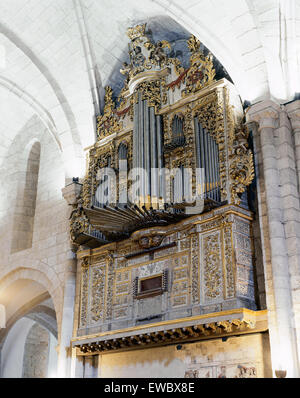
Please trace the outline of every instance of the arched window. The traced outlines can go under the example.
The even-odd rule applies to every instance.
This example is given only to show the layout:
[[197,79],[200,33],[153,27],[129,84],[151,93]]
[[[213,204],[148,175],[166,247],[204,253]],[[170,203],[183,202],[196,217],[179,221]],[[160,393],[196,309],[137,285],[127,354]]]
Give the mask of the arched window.
[[39,142],[35,142],[32,146],[28,158],[25,179],[19,181],[19,186],[17,194],[13,226],[13,236],[11,250],[12,253],[27,249],[32,247],[32,243],[34,226],[34,221],[36,206],[36,202],[38,183],[38,179],[40,163],[40,152],[41,148]]

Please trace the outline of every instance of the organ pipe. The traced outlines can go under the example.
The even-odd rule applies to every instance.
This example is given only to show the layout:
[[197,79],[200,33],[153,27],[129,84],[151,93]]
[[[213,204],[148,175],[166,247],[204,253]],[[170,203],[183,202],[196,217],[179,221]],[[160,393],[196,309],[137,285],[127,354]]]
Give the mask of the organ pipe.
[[199,122],[197,118],[195,118],[195,136],[196,152],[197,160],[196,164],[200,169],[204,169],[204,179],[205,179],[202,190],[204,194],[204,198],[211,199],[215,201],[220,201],[219,180],[219,171],[218,150],[218,146],[214,139],[209,132],[204,129]]

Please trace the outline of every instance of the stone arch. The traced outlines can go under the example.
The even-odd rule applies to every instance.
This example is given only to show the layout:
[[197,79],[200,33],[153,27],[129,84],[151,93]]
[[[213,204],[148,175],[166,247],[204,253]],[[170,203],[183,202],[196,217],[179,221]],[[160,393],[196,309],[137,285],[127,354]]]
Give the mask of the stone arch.
[[30,142],[25,149],[25,155],[27,158],[27,162],[25,180],[20,181],[18,187],[15,208],[13,226],[13,236],[11,248],[11,254],[32,247],[34,220],[36,204],[40,163],[41,146],[39,140],[34,140]]
[[2,277],[0,280],[0,297],[1,293],[15,282],[19,280],[31,280],[38,283],[42,286],[52,299],[58,323],[58,328],[59,330],[60,318],[59,316],[60,312],[60,306],[63,301],[63,294],[62,290],[57,287],[60,286],[60,282],[54,272],[52,270],[51,275],[47,275],[43,272],[33,268],[22,267],[18,267]]
[[[10,375],[14,374],[14,369],[10,365],[17,357],[18,362],[22,362],[26,338],[29,328],[22,338],[17,336],[23,333],[23,329],[16,334],[19,324],[24,324],[25,330],[27,326],[38,325],[46,330],[49,335],[49,344],[51,344],[52,351],[58,342],[60,322],[59,307],[62,302],[62,292],[57,288],[58,282],[52,274],[52,277],[39,270],[21,267],[10,272],[0,279],[0,301],[7,309],[7,313],[6,328],[0,330],[0,347],[3,354],[2,364],[7,363],[1,371]],[[13,347],[14,339],[17,339],[17,343],[22,353],[15,353]],[[24,365],[19,365],[16,377],[22,377],[22,373],[19,368]],[[7,366],[10,367],[7,371]],[[53,347],[53,340],[55,343]]]
[[39,117],[45,126],[51,133],[60,151],[62,151],[62,145],[58,135],[57,129],[54,121],[51,115],[43,105],[36,100],[38,99],[35,98],[16,84],[16,83],[0,75],[0,86],[4,87],[11,93],[20,99],[22,99],[27,105],[33,109],[33,110]]

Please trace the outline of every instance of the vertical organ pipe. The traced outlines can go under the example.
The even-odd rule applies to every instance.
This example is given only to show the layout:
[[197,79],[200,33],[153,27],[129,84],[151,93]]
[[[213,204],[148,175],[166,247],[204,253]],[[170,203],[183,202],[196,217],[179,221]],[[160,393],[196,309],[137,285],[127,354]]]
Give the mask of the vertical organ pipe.
[[208,148],[207,137],[206,133],[204,129],[202,129],[204,141],[204,145],[205,163],[205,168],[206,192],[206,197],[209,190],[209,165],[208,152]]
[[[139,145],[140,157],[139,168],[144,169],[144,147],[143,143],[144,133],[143,112],[143,106],[142,95],[143,94],[139,93]],[[144,190],[144,182],[143,173],[141,173],[140,178],[140,199],[144,202],[145,191]]]
[[218,201],[218,177],[217,173],[218,169],[218,150],[216,142],[214,140],[214,147],[213,145],[214,151],[214,191],[215,195],[214,196],[214,200]]
[[157,151],[158,169],[160,170],[159,181],[159,197],[163,198],[164,202],[165,200],[165,177],[163,169],[164,166],[163,161],[162,144],[163,146],[162,139],[162,133],[161,118],[158,114],[156,117],[156,131]]
[[143,133],[144,147],[144,159],[145,179],[144,183],[145,189],[145,201],[148,202],[148,199],[150,195],[150,152],[149,143],[150,139],[149,132],[149,111],[147,103],[147,99],[143,101],[144,115],[144,129]]
[[138,103],[134,103],[134,118],[133,137],[133,155],[134,153],[133,160],[133,169],[136,169],[138,166],[138,155],[139,157],[138,148],[138,133],[139,128],[138,125],[139,121],[138,114]]
[[158,164],[157,159],[158,153],[156,144],[157,138],[155,133],[156,121],[154,107],[150,107],[150,142],[151,164],[151,193],[150,191],[151,196],[157,198],[158,196],[158,185],[157,166],[158,168],[157,162]]
[[216,200],[216,158],[215,147],[215,143],[213,139],[212,140],[212,157],[213,167],[212,184],[212,199],[215,200]]
[[204,141],[203,130],[201,125],[199,125],[200,144],[201,156],[201,167],[203,170],[202,176],[203,176],[204,181],[202,181],[202,190],[205,198],[206,192],[206,177],[205,168],[206,170],[205,161],[205,154]]
[[219,201],[220,200],[219,179],[219,174],[218,145],[215,141],[213,137],[204,129],[202,127],[197,118],[195,118],[195,143],[196,147],[197,167],[204,169],[204,176],[205,180],[203,192],[205,198],[210,198],[214,200]]
[[212,188],[213,178],[213,162],[212,143],[212,139],[209,133],[206,130],[206,133],[208,141],[208,150],[209,168],[209,197],[212,198],[213,194]]
[[[138,92],[138,103],[134,105],[134,120],[133,143],[133,168],[139,168],[146,171],[149,178],[146,181],[141,172],[139,185],[140,191],[139,196],[141,204],[142,205],[146,203],[148,196],[156,198],[152,205],[157,206],[157,201],[160,197],[164,197],[164,179],[162,175],[163,174],[158,172],[163,168],[163,147],[162,138],[161,115],[155,115],[155,107],[148,107],[148,101],[142,99],[142,92]],[[152,169],[158,169],[157,171],[152,173]]]

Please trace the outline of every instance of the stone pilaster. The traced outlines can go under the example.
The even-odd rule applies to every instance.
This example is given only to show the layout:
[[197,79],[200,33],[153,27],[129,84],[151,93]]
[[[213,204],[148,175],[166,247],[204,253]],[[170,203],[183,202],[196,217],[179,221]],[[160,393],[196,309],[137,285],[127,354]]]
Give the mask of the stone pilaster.
[[[286,369],[289,377],[298,377],[298,363],[293,314],[293,307],[289,271],[288,249],[285,235],[284,220],[284,206],[280,189],[280,171],[278,167],[278,156],[276,144],[277,135],[280,124],[281,108],[272,101],[265,101],[251,107],[247,114],[248,122],[256,121],[258,127],[257,132],[260,140],[261,172],[259,176],[260,182],[263,178],[262,188],[259,193],[261,229],[264,235],[264,263],[268,306],[271,349],[273,372],[277,369]],[[270,247],[270,253],[267,252]]]
[[298,189],[300,193],[300,138],[300,100],[298,100],[290,103],[285,106],[285,108],[288,114],[292,127],[294,139],[295,151],[296,164],[298,181]]
[[[286,183],[283,187],[288,209],[285,221],[286,234],[288,245],[290,267],[291,283],[295,324],[297,335],[298,352],[300,352],[300,205],[299,201],[300,175],[300,99],[285,105],[285,109],[290,129],[289,140],[287,149],[289,153],[289,163],[286,162],[286,167],[289,165],[288,172],[285,172],[282,179]],[[287,188],[287,180],[289,180],[288,190]],[[284,152],[285,148],[283,145],[282,149]],[[292,158],[295,161],[291,162]]]
[[[59,377],[71,377],[72,350],[71,347],[71,342],[73,330],[74,314],[74,308],[76,288],[76,273],[77,269],[76,252],[76,248],[70,243],[69,255],[66,262],[65,271],[64,300],[63,305],[62,324],[61,329],[59,353],[58,372]],[[69,210],[67,216],[67,220],[73,208],[77,203],[81,188],[80,184],[74,182],[62,189],[62,193],[69,206]]]

